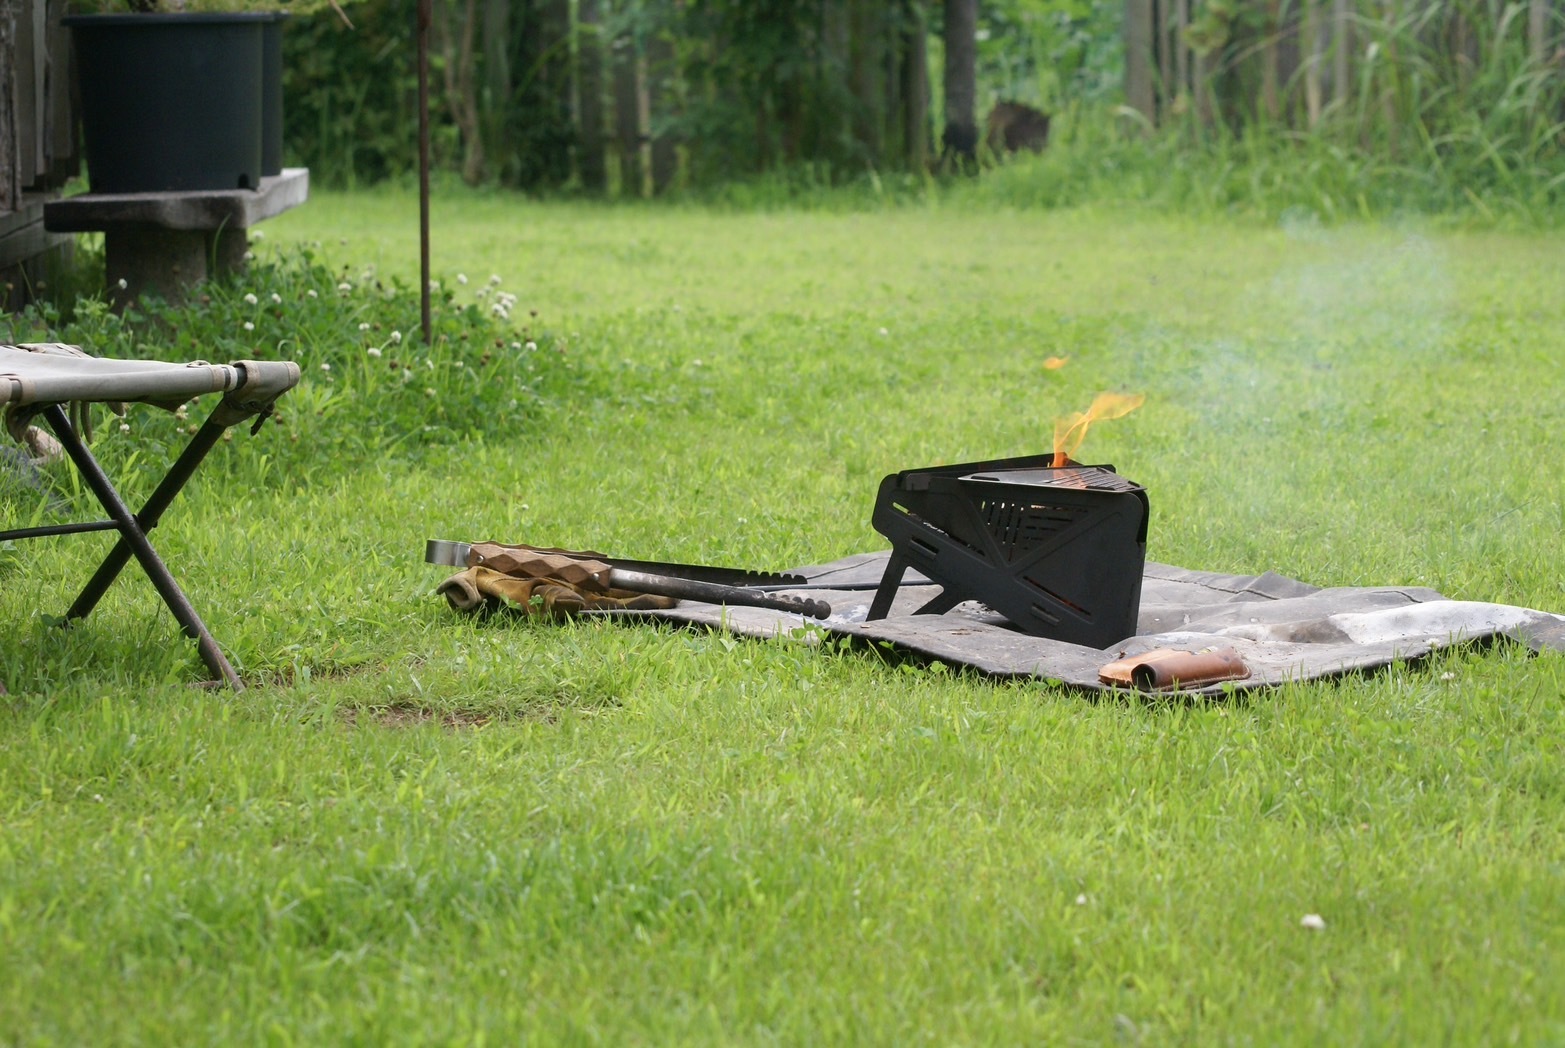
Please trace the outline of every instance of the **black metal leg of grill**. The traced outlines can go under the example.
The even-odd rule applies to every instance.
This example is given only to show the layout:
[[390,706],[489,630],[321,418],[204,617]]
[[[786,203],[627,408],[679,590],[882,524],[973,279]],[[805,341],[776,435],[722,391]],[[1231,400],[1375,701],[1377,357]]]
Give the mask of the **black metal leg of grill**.
[[130,511],[102,469],[73,428],[62,406],[53,404],[43,414],[88,485],[118,528],[121,538],[67,614],[67,618],[80,618],[88,614],[131,556],[135,557],[188,637],[196,639],[199,653],[209,670],[236,691],[244,689],[236,673],[148,539],[145,528],[150,528],[187,480],[221,432],[222,427],[198,449],[211,423],[203,427],[149,500],[145,527]]
[[905,572],[911,565],[910,560],[899,552],[893,549],[880,583],[867,615],[868,620],[884,619],[889,613]]
[[944,589],[938,595],[915,610],[914,614],[942,614],[953,609],[965,599]]

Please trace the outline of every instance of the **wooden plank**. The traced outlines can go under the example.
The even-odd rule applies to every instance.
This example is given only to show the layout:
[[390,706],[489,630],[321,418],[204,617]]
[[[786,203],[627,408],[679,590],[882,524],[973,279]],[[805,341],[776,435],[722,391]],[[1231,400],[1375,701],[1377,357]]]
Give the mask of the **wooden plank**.
[[20,188],[17,178],[18,170],[15,95],[15,60],[16,22],[14,12],[9,4],[0,3],[0,213],[14,211],[20,204]]
[[48,103],[47,72],[49,60],[48,49],[48,0],[23,0],[31,7],[32,21],[32,103],[34,178],[23,183],[27,187],[35,186],[40,180],[40,176],[47,176],[50,164],[48,146]]
[[68,238],[48,232],[44,225],[44,209],[45,199],[42,195],[28,194],[23,199],[18,209],[0,213],[0,268],[7,268],[35,258]]
[[308,168],[290,168],[276,176],[264,177],[258,190],[226,190],[125,194],[83,194],[47,203],[44,211],[48,230],[56,232],[105,231],[129,227],[147,227],[183,231],[205,231],[248,228],[258,222],[304,203],[308,196]]
[[14,127],[13,154],[16,184],[24,189],[34,185],[38,175],[38,110],[37,27],[34,15],[37,10],[37,0],[22,0],[21,5],[10,5],[13,13],[12,76],[12,95]]
[[80,149],[76,134],[77,121],[73,98],[74,58],[69,31],[59,23],[66,10],[67,0],[49,0],[49,27],[47,40],[49,100],[48,110],[50,175],[49,187],[57,187],[80,171]]

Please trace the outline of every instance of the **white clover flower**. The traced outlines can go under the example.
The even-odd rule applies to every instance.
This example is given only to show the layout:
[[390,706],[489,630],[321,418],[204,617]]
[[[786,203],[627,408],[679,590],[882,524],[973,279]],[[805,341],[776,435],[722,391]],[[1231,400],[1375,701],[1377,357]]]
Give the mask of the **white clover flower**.
[[252,241],[261,241],[265,239],[265,232],[260,230],[256,230],[250,233],[250,237]]
[[437,394],[435,389],[431,387],[426,387],[424,391],[426,397],[432,398],[436,397]]
[[129,433],[131,428],[128,423],[121,423],[119,430],[122,433]]
[[378,358],[382,356],[382,350],[378,347],[371,346],[366,349],[366,353],[371,357]]
[[254,252],[247,250],[241,256],[243,261],[249,262],[254,260],[255,256]]
[[510,344],[510,348],[513,350],[520,350],[523,348],[521,343],[517,341],[512,341]]
[[393,344],[401,344],[403,336],[401,332],[397,330],[393,330],[389,336],[389,341]]
[[255,326],[253,322],[247,321],[242,324],[244,331],[251,332],[255,330]]
[[538,349],[536,342],[528,339],[524,347],[527,352],[534,352]]
[[361,322],[358,326],[358,330],[361,332],[366,332],[370,330],[371,325],[367,322]]
[[1075,904],[1078,906],[1083,906],[1087,904],[1089,898],[1084,894],[1078,894],[1075,900]]
[[439,291],[441,286],[439,282],[435,280],[431,280],[429,283],[429,289],[432,293]]
[[246,293],[244,296],[244,301],[248,304],[253,306],[258,304],[259,301],[257,297],[254,293]]
[[463,361],[458,360],[454,362],[454,367],[460,369],[465,366]]
[[475,292],[475,299],[481,300],[487,297],[491,289],[488,287],[482,287]]
[[124,277],[117,280],[117,287],[121,290],[125,290],[128,286],[127,281]]
[[329,362],[325,362],[323,361],[320,365],[320,369],[324,372],[328,372],[331,370],[331,366]]
[[459,285],[465,285],[468,283],[468,279],[466,275],[462,273],[459,273],[456,278]]
[[345,280],[337,285],[337,290],[342,293],[347,293],[352,291],[352,285]]
[[318,298],[318,293],[314,288],[306,290],[306,296],[312,299]]
[[495,303],[491,308],[493,315],[503,318],[509,318],[509,311],[503,303]]
[[1303,916],[1300,922],[1302,927],[1314,931],[1325,930],[1326,923],[1321,915],[1310,913]]
[[878,334],[882,337],[890,335],[888,329],[884,327],[878,328]]
[[491,275],[488,281],[489,285],[493,286],[497,286],[503,281],[499,274],[491,274]]
[[271,301],[275,304],[282,304],[282,298],[280,294],[274,291],[270,296]]

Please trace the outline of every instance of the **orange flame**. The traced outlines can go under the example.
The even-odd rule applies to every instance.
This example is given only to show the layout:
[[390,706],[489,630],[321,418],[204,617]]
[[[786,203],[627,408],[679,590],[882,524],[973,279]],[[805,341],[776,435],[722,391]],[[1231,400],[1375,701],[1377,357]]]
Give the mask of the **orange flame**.
[[1091,424],[1096,421],[1121,418],[1140,407],[1145,401],[1145,394],[1121,394],[1104,392],[1098,395],[1085,413],[1075,412],[1055,421],[1054,456],[1051,465],[1056,468],[1065,466],[1070,458],[1080,447]]

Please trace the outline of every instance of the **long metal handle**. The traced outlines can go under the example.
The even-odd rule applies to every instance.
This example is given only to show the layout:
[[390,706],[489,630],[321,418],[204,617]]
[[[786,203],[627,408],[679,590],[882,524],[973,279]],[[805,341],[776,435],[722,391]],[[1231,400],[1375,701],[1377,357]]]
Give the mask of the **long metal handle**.
[[[706,565],[695,565],[612,557],[595,552],[492,543],[482,543],[483,547],[498,547],[502,553],[527,553],[545,555],[560,555],[605,563],[614,568],[643,572],[664,577],[683,578],[722,585],[750,588],[792,589],[809,581],[804,576],[793,573],[774,572]],[[426,541],[425,559],[427,563],[458,567],[468,567],[474,543],[433,539]]]
[[[739,586],[612,567],[609,576],[610,586],[634,591],[718,604],[757,607],[796,613],[819,619],[827,619],[831,614],[831,607],[824,601],[775,593],[748,586]],[[457,567],[467,566],[471,543],[447,540],[427,540],[425,560],[429,563]]]
[[430,539],[426,541],[425,563],[457,567],[466,567],[471,544],[459,541]]
[[755,607],[796,613],[819,619],[826,619],[832,614],[828,603],[815,599],[763,592],[745,587],[731,586],[615,568],[610,570],[609,581],[613,587],[634,591],[718,604]]

